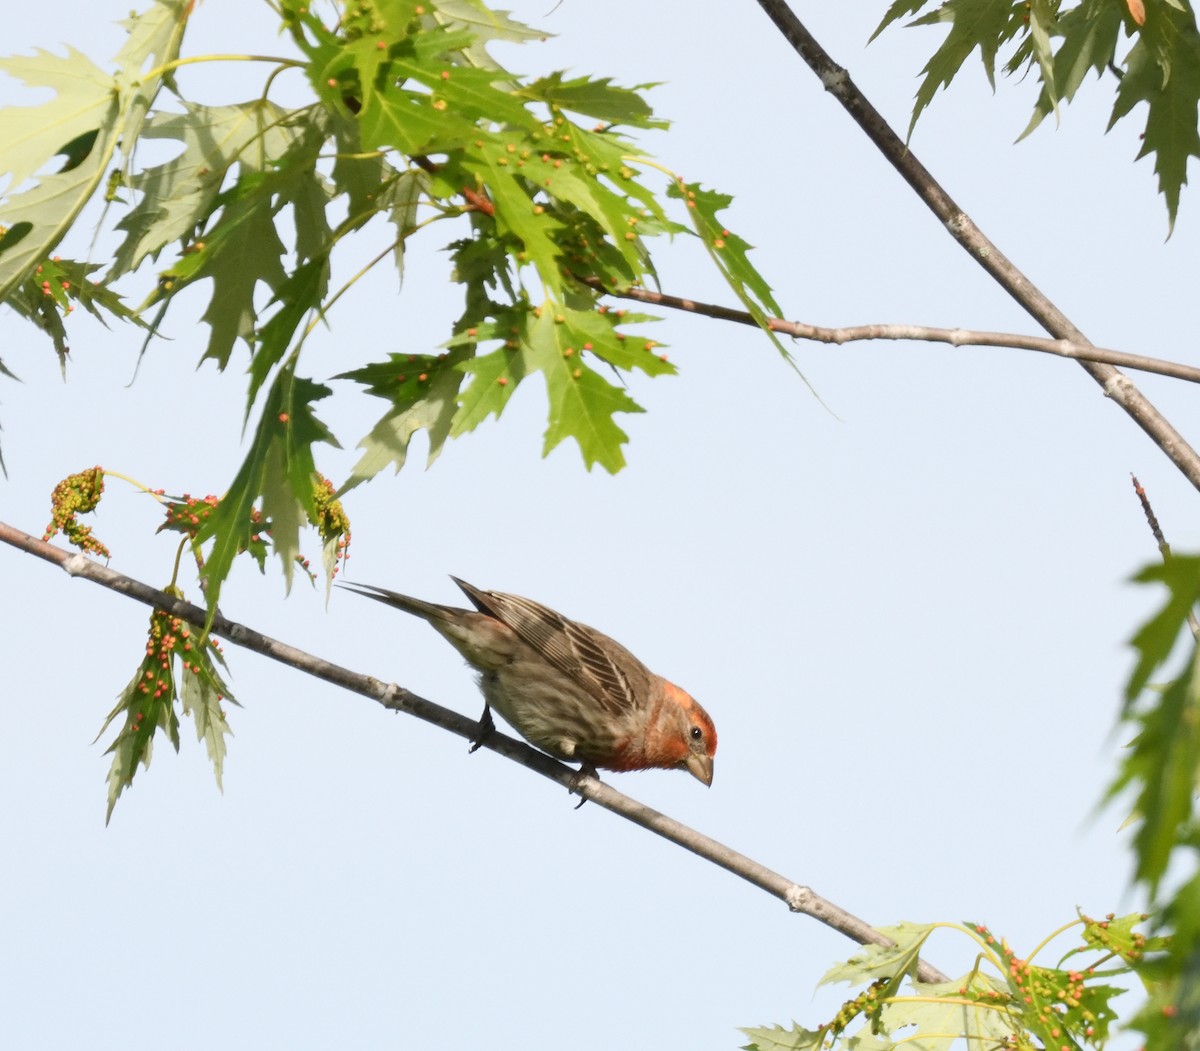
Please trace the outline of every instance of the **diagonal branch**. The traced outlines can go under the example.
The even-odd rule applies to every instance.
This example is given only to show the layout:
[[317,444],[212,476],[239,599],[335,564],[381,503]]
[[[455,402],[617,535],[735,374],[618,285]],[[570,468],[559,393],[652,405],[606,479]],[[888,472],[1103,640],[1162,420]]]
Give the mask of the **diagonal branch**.
[[[757,0],[760,6],[813,72],[939,220],[960,246],[1054,337],[1076,344],[1089,343],[1081,331],[989,240],[916,157],[852,81],[847,71],[835,63],[783,0]],[[1200,456],[1132,382],[1111,364],[1080,359],[1081,366],[1101,386],[1107,396],[1116,401],[1174,463],[1195,487],[1200,488]]]
[[[905,324],[872,324],[832,328],[770,317],[765,326],[773,331],[799,339],[838,345],[859,341],[878,340],[905,340],[946,343],[955,346],[987,346],[1029,350],[1082,361],[1101,362],[1200,384],[1200,367],[1061,339],[1051,339],[1020,334]],[[662,293],[631,287],[620,291],[606,287],[597,279],[576,279],[610,296],[628,299],[756,327],[760,324],[749,312]]]
[[[494,731],[481,745],[727,870],[785,902],[792,911],[808,915],[861,944],[892,945],[890,940],[866,923],[808,888],[793,882],[739,852],[623,794],[595,778],[581,777],[578,772],[520,741]],[[339,666],[267,636],[218,614],[213,621],[211,632],[237,645],[374,700],[392,711],[408,713],[470,741],[477,734],[478,722],[419,696],[406,689]],[[0,522],[0,541],[55,564],[73,576],[82,577],[156,609],[160,609],[194,624],[205,624],[207,611],[91,561],[82,555],[65,551]],[[930,964],[921,963],[919,977],[926,982],[949,980]]]

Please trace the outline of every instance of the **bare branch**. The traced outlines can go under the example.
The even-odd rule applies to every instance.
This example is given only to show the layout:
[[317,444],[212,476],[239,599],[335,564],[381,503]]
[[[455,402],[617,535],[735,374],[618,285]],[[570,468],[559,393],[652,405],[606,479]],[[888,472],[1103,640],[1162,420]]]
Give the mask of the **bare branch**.
[[[1192,382],[1200,383],[1200,368],[1176,362],[1060,339],[1051,339],[1021,334],[903,324],[873,324],[833,328],[771,317],[765,326],[773,331],[796,338],[836,345],[869,340],[906,340],[945,343],[955,346],[990,346],[1034,351],[1072,359],[1106,363]],[[620,291],[607,288],[598,280],[586,279],[581,282],[596,288],[608,295],[757,327],[758,323],[749,312],[637,288],[630,288]]]
[[[760,6],[821,82],[826,91],[832,94],[966,252],[1006,290],[1019,304],[1053,336],[1079,346],[1089,343],[1081,331],[989,240],[927,170],[852,81],[847,71],[832,60],[783,0],[758,0]],[[1195,487],[1200,488],[1200,456],[1128,378],[1110,364],[1080,359],[1081,366],[1157,444]]]
[[[580,776],[578,772],[524,743],[495,731],[481,745],[723,868],[785,902],[791,911],[808,915],[861,944],[892,945],[890,941],[871,926],[805,886],[793,882],[739,852],[623,794],[595,778]],[[394,711],[407,713],[471,741],[479,727],[477,721],[419,696],[406,689],[339,666],[267,636],[217,614],[211,633],[303,672],[369,698]],[[82,555],[65,551],[0,522],[0,541],[55,564],[73,576],[82,577],[156,609],[160,609],[194,624],[204,624],[206,611],[92,561]],[[921,963],[920,978],[924,981],[947,981],[947,977],[929,964]]]

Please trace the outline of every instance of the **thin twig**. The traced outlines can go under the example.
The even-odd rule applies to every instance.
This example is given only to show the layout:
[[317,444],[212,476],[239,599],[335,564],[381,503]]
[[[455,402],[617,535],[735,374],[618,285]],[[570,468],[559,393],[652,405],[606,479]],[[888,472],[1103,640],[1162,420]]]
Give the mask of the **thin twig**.
[[[872,324],[831,328],[771,317],[765,325],[773,331],[796,338],[837,345],[866,340],[906,340],[945,343],[958,347],[971,346],[991,346],[1034,351],[1072,359],[1106,363],[1200,384],[1200,368],[1166,360],[1065,340],[1009,333],[903,324]],[[628,288],[620,291],[605,287],[598,279],[576,279],[609,295],[756,327],[760,323],[748,312],[638,288]]]
[[[785,902],[792,911],[812,917],[861,944],[892,945],[890,940],[866,923],[804,886],[797,884],[748,857],[593,778],[587,777],[524,743],[495,731],[481,745],[547,778],[595,803],[723,868]],[[395,685],[343,668],[218,615],[213,620],[212,632],[232,643],[369,698],[394,711],[410,714],[470,741],[478,730],[478,722]],[[73,576],[81,577],[192,623],[203,624],[207,618],[206,610],[171,596],[77,554],[62,550],[0,521],[0,541],[59,566]],[[946,981],[946,976],[928,964],[921,963],[920,979],[927,982]]]
[[[1131,477],[1135,492],[1138,497],[1150,528],[1162,556],[1164,563],[1169,562],[1171,557],[1171,550],[1149,501],[1147,494],[1136,476],[1131,473]],[[1194,638],[1200,639],[1200,622],[1190,608],[1187,615],[1187,621]]]
[[[987,272],[1052,336],[1080,346],[1089,342],[1080,330],[987,238],[916,157],[852,81],[847,71],[832,60],[783,0],[757,0],[760,6],[821,82],[826,91],[831,93],[960,245]],[[1080,359],[1080,365],[1154,441],[1196,488],[1200,488],[1200,456],[1127,377],[1110,364]]]

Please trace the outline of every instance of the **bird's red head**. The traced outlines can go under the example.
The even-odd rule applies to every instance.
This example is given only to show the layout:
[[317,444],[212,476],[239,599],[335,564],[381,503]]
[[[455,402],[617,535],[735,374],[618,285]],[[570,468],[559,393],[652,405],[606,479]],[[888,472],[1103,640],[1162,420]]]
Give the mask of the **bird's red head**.
[[715,724],[702,706],[684,690],[664,680],[666,726],[663,745],[674,761],[668,764],[688,771],[708,786],[712,784],[715,754],[718,741]]

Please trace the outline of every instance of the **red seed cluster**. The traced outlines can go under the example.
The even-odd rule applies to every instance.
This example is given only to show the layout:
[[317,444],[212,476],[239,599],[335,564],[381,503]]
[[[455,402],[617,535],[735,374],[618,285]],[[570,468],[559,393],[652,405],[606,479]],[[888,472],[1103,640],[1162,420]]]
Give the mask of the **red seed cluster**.
[[218,498],[212,494],[202,497],[193,497],[185,493],[179,501],[168,503],[166,507],[166,521],[161,528],[182,532],[192,537],[196,536],[200,528],[211,515],[219,503]]

